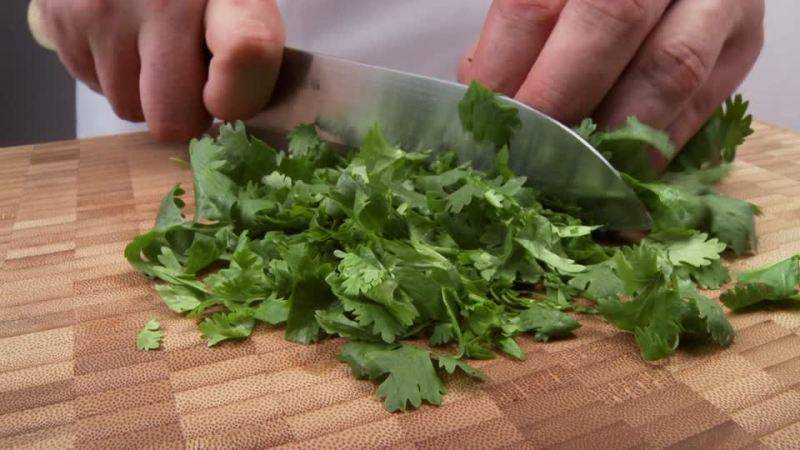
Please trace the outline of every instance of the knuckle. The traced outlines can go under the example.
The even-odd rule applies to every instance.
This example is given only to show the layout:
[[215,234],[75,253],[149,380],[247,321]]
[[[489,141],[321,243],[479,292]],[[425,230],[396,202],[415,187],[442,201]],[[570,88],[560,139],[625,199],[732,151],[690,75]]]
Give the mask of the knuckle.
[[114,112],[121,119],[134,122],[143,120],[142,113],[139,105],[132,102],[113,98],[114,97],[109,97],[109,101]]
[[39,12],[42,18],[46,22],[51,22],[60,17],[66,2],[55,1],[51,0],[38,0],[37,4]]
[[641,68],[641,72],[645,79],[660,92],[673,95],[685,95],[695,91],[702,85],[711,69],[710,65],[696,48],[688,43],[677,40],[668,44],[657,47],[647,54]]
[[648,4],[652,0],[577,0],[578,3],[586,13],[594,17],[594,18],[612,22],[625,27],[631,27],[636,26],[648,20],[650,14]]
[[508,18],[528,22],[536,22],[553,20],[559,16],[565,0],[495,0],[495,4],[499,13]]
[[541,79],[531,80],[531,82],[517,93],[516,99],[545,113],[556,119],[566,123],[571,123],[580,120],[579,116],[567,110],[577,106],[576,101],[568,97],[562,90],[558,89],[550,82],[545,81]]
[[110,0],[81,0],[76,3],[76,12],[85,20],[89,20],[107,17],[114,11],[114,3]]
[[237,29],[224,30],[225,36],[208,36],[209,47],[215,57],[220,57],[224,60],[234,63],[246,63],[255,61],[259,62],[273,60],[283,47],[285,39],[283,29],[268,26],[260,22],[252,21],[241,24]]

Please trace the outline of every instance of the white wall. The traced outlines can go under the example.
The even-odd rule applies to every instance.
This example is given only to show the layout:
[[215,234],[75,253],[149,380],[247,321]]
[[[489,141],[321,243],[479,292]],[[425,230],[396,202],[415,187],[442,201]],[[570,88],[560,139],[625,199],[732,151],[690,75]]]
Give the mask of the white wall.
[[767,0],[766,32],[764,49],[760,58],[750,75],[740,88],[740,92],[750,100],[753,114],[759,120],[788,127],[800,131],[800,0]]

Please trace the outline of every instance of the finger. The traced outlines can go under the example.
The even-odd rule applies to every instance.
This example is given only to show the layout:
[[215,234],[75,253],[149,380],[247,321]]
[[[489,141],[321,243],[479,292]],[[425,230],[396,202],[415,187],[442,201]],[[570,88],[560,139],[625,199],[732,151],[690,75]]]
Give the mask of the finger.
[[620,125],[630,116],[635,116],[641,121],[659,129],[667,127],[709,77],[724,45],[734,30],[738,14],[725,0],[680,0],[670,9],[642,47],[634,60],[604,100],[595,116],[601,127],[611,127]]
[[137,35],[135,29],[118,30],[114,35],[109,37],[103,33],[95,33],[90,39],[95,68],[102,91],[108,100],[117,116],[123,119],[131,121],[143,121],[144,117],[140,101],[139,86],[140,64],[137,46]]
[[274,86],[280,66],[285,38],[283,25],[275,0],[209,0],[205,15],[206,33],[206,43],[212,55],[207,82],[204,89],[203,96],[207,110],[216,117],[225,120],[247,119],[259,112],[267,102]]
[[71,3],[57,0],[40,0],[39,5],[46,33],[56,44],[58,57],[73,77],[83,82],[94,91],[100,92],[100,85],[95,70],[93,57],[86,37],[84,33],[85,29],[81,25],[82,21],[79,21],[74,7]]
[[469,48],[462,58],[457,70],[457,80],[464,84],[468,84],[473,80],[470,77],[471,66],[478,44],[478,40],[476,39]]
[[463,82],[467,83],[476,79],[493,90],[512,96],[522,83],[545,43],[557,20],[566,0],[494,0],[490,8],[481,34],[471,58],[463,60],[461,72]]
[[535,107],[566,123],[575,123],[592,113],[634,56],[637,50],[669,4],[669,0],[570,0],[566,4],[551,35],[516,96],[518,100]]
[[752,28],[730,40],[723,50],[717,63],[710,76],[688,103],[676,119],[666,128],[678,148],[682,148],[700,129],[719,107],[736,89],[742,82],[752,68],[760,52],[763,42],[763,28],[760,24]]
[[141,104],[148,127],[156,138],[163,140],[183,140],[198,135],[207,129],[211,120],[203,105],[202,94],[206,76],[202,33],[204,2],[197,0],[185,1],[149,1],[141,3],[145,6],[143,23],[139,35],[138,43],[141,66],[140,84]]

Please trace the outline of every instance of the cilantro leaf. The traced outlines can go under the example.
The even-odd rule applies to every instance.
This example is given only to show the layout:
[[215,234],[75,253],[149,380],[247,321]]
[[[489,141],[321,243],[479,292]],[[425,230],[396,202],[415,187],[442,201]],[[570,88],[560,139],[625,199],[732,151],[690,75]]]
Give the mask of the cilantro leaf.
[[164,229],[177,224],[183,223],[184,217],[183,210],[185,203],[182,199],[182,195],[185,193],[180,184],[176,184],[167,194],[163,199],[160,205],[154,228],[157,229]]
[[584,295],[590,299],[595,300],[612,297],[616,296],[623,291],[623,283],[614,271],[611,265],[607,263],[601,263],[596,265],[588,266],[585,272],[575,275],[569,282],[570,286],[582,291]]
[[230,210],[236,199],[237,188],[234,182],[228,176],[221,172],[221,168],[226,164],[223,154],[224,148],[209,137],[205,137],[199,140],[192,140],[189,150],[194,188],[195,204],[195,220],[227,220],[230,216]]
[[754,216],[760,213],[760,209],[748,202],[718,195],[712,196],[706,196],[706,203],[710,211],[711,219],[709,229],[712,235],[717,237],[729,247],[736,255],[740,255],[749,249],[755,249],[756,245],[755,222]]
[[747,113],[749,103],[743,100],[742,95],[737,95],[728,99],[706,123],[702,128],[687,144],[681,153],[670,165],[670,170],[676,171],[690,169],[698,169],[719,164],[723,162],[731,162],[735,157],[737,147],[743,143],[745,138],[753,133],[752,125],[752,116]]
[[526,356],[524,352],[517,343],[513,337],[503,337],[496,342],[497,346],[501,351],[514,358],[521,361],[526,359]]
[[332,335],[338,335],[352,340],[369,342],[381,340],[371,330],[348,317],[342,305],[337,305],[330,308],[316,311],[315,316],[318,323],[325,332]]
[[459,358],[448,355],[438,355],[438,361],[439,367],[445,370],[447,373],[452,375],[458,369],[465,374],[476,379],[483,381],[487,379],[486,374],[481,370],[471,366]]
[[173,311],[179,313],[185,313],[191,311],[200,306],[205,298],[205,294],[189,287],[183,285],[171,284],[158,284],[155,288],[166,305]]
[[684,264],[695,267],[701,267],[710,265],[714,260],[719,260],[721,252],[725,250],[726,245],[720,242],[716,239],[709,239],[707,234],[703,233],[692,233],[688,238],[678,239],[671,240],[665,243],[667,254],[670,261],[673,265],[679,265]]
[[531,257],[544,263],[563,274],[573,274],[583,272],[587,267],[576,263],[567,257],[561,256],[548,249],[539,242],[518,238],[517,241],[528,253]]
[[289,313],[289,306],[288,301],[276,298],[273,296],[262,301],[254,311],[253,318],[272,325],[276,325],[284,323],[287,321]]
[[725,316],[725,314],[721,307],[717,302],[698,292],[690,282],[682,282],[680,286],[680,290],[682,297],[689,301],[690,309],[685,317],[682,328],[701,336],[708,336],[715,342],[721,346],[727,346],[732,342],[735,335],[735,331]]
[[318,258],[312,255],[312,250],[309,245],[299,244],[289,248],[289,264],[295,277],[292,282],[291,293],[288,300],[289,304],[289,310],[286,323],[286,338],[292,341],[304,344],[314,343],[319,339],[321,328],[315,317],[316,311],[322,309],[335,302],[336,298],[324,278],[333,268],[326,264],[320,264]]
[[265,173],[269,173],[277,167],[276,151],[262,141],[247,135],[244,125],[240,120],[234,124],[225,124],[220,127],[220,133],[217,142],[221,145],[222,149],[220,156],[224,161],[224,165],[219,168],[220,172],[224,174],[239,186],[244,186],[250,183],[257,182]]
[[216,345],[224,340],[246,338],[252,333],[255,323],[253,319],[253,311],[245,308],[243,308],[229,313],[219,312],[207,317],[199,323],[199,328],[209,347]]
[[517,109],[513,106],[502,103],[496,98],[496,94],[476,81],[472,81],[464,97],[460,102],[458,106],[459,117],[464,130],[471,132],[475,140],[479,142],[491,142],[498,148],[509,143],[515,131],[521,127],[521,122],[519,118]]
[[508,324],[503,327],[505,334],[513,334],[519,332],[530,332],[534,333],[534,338],[538,341],[546,342],[552,338],[562,337],[568,335],[574,330],[580,327],[580,324],[573,318],[564,312],[554,309],[539,305],[532,305],[524,310],[518,315],[509,320]]
[[318,135],[315,126],[312,124],[301,124],[294,128],[288,135],[288,148],[290,153],[295,157],[302,157],[315,150],[323,144]]
[[694,269],[690,273],[691,278],[703,289],[718,289],[732,280],[727,268],[722,264],[720,259],[718,259],[705,266]]
[[670,160],[675,154],[675,149],[668,136],[665,132],[655,129],[640,122],[635,117],[629,117],[626,123],[619,128],[611,131],[596,133],[589,138],[590,142],[604,154],[608,156],[609,160],[617,169],[641,180],[653,180],[656,176],[647,150],[652,147],[659,151],[664,158]]
[[619,328],[633,333],[640,348],[642,357],[646,360],[656,360],[667,356],[673,353],[679,344],[681,325],[687,306],[682,300],[677,290],[672,288],[665,284],[659,284],[645,290],[631,301],[622,302],[617,298],[600,299],[598,305],[600,313],[613,324]]
[[354,296],[365,293],[377,286],[387,277],[387,273],[375,256],[367,247],[362,249],[362,255],[344,252],[338,250],[334,252],[335,257],[341,258],[338,269],[342,276],[342,286],[346,295]]
[[348,363],[357,378],[367,378],[373,380],[383,380],[378,387],[377,396],[383,400],[387,410],[391,412],[404,410],[409,406],[417,408],[425,401],[435,405],[439,405],[446,390],[432,363],[430,352],[410,345],[392,345],[355,342],[349,342],[343,346],[338,359]]
[[155,318],[150,318],[137,335],[136,340],[136,349],[145,351],[158,349],[161,345],[162,333],[159,331],[160,325],[159,321]]
[[727,306],[733,310],[743,309],[764,302],[779,302],[783,301],[800,302],[800,293],[797,288],[800,283],[800,255],[796,255],[772,265],[744,272],[737,276],[738,285],[720,295],[720,300]]
[[646,245],[642,245],[637,247],[624,247],[614,258],[615,267],[614,271],[621,281],[625,293],[631,295],[643,290],[663,280],[663,274],[658,262],[658,253],[654,248]]

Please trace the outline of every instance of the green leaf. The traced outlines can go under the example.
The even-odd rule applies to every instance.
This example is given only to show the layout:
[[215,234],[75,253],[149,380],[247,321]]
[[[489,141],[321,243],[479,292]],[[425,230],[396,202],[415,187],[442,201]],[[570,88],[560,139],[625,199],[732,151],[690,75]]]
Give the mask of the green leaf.
[[516,108],[510,105],[502,103],[497,99],[496,94],[476,81],[472,81],[464,97],[458,105],[459,116],[463,129],[471,133],[477,142],[491,142],[498,148],[509,143],[515,131],[521,127],[521,122]]
[[706,335],[719,345],[724,346],[728,346],[733,340],[736,334],[720,305],[715,301],[699,293],[690,282],[685,282],[681,284],[681,293],[682,297],[688,300],[690,305],[690,309],[682,325],[683,329],[688,330],[700,335]]
[[629,185],[631,185],[652,216],[656,229],[666,230],[673,229],[701,229],[709,216],[708,203],[704,199],[682,187],[659,183],[644,183],[624,174],[623,177]]
[[473,198],[479,198],[483,197],[484,191],[478,186],[471,183],[467,183],[448,196],[448,210],[454,214],[458,214],[462,212],[462,210],[472,202]]
[[224,244],[213,237],[199,233],[195,233],[194,239],[187,252],[186,260],[184,264],[184,272],[193,274],[207,267],[219,258],[225,250]]
[[137,335],[136,342],[136,346],[138,350],[143,351],[154,350],[160,348],[162,336],[162,333],[159,331],[160,325],[159,321],[155,318],[150,318]]
[[622,302],[617,298],[602,299],[598,301],[599,312],[608,320],[619,328],[633,333],[640,348],[642,357],[647,360],[654,360],[663,358],[673,353],[679,344],[682,320],[686,312],[687,306],[682,300],[677,290],[666,285],[656,285],[646,289],[631,301]]
[[597,128],[597,124],[590,118],[586,118],[580,123],[578,127],[573,128],[573,131],[585,140],[589,140],[592,135],[596,132]]
[[237,186],[227,175],[223,174],[220,170],[226,163],[223,156],[223,147],[208,136],[198,140],[192,140],[189,149],[195,200],[195,221],[208,220],[214,221],[227,220],[230,216],[230,210],[236,200]]
[[709,239],[707,234],[703,233],[692,233],[688,238],[680,238],[664,242],[669,260],[675,266],[684,264],[695,267],[701,267],[710,265],[714,261],[719,260],[721,252],[725,251],[726,245],[720,242],[716,239]]
[[630,295],[645,289],[662,280],[663,280],[663,275],[658,263],[658,255],[655,249],[649,246],[643,245],[636,247],[624,247],[614,258],[615,268],[615,272],[617,276],[622,282],[625,293]]
[[534,334],[534,338],[538,341],[546,342],[552,338],[564,337],[568,335],[574,330],[581,326],[574,318],[561,311],[543,306],[537,305],[532,305],[508,322],[510,323],[504,327],[504,333],[511,334],[518,332],[530,332]]
[[690,274],[692,279],[703,289],[718,289],[732,280],[731,279],[728,269],[722,264],[721,260],[714,260],[711,264],[692,270]]
[[448,355],[438,355],[438,361],[439,367],[445,370],[447,373],[452,375],[458,368],[460,370],[465,374],[473,378],[483,381],[487,380],[486,374],[481,370],[471,366],[459,358]]
[[597,265],[588,266],[586,271],[576,275],[570,280],[569,285],[583,292],[586,297],[593,300],[612,297],[616,296],[623,291],[623,283],[613,270],[611,264],[606,263],[596,264]]
[[269,283],[264,271],[265,267],[263,259],[244,244],[233,253],[229,267],[208,276],[205,281],[211,288],[214,295],[232,304],[249,304],[267,297]]
[[220,134],[217,142],[221,145],[223,150],[220,155],[224,161],[224,165],[219,167],[219,171],[240,186],[258,182],[263,175],[271,172],[277,168],[276,162],[277,152],[261,140],[248,136],[243,123],[239,121],[234,124],[223,124],[220,128]]
[[157,284],[155,288],[164,302],[171,310],[177,313],[185,313],[193,310],[199,306],[205,298],[205,294],[189,287],[181,285],[169,284]]
[[220,312],[211,315],[199,323],[199,328],[209,347],[216,345],[225,340],[246,338],[252,333],[255,323],[253,319],[253,314],[252,310],[246,309],[240,309],[228,313]]
[[288,141],[289,152],[295,157],[301,157],[305,156],[310,152],[316,150],[322,143],[318,135],[314,124],[301,124],[294,128],[288,135]]
[[338,269],[342,277],[342,284],[345,294],[352,296],[363,294],[377,286],[387,277],[387,273],[375,256],[372,251],[365,247],[361,249],[361,255],[353,253],[338,251],[333,252],[335,256],[341,259]]
[[434,327],[428,342],[432,346],[438,346],[446,344],[455,340],[456,336],[454,332],[454,326],[450,323],[439,323]]
[[519,346],[513,337],[503,337],[497,341],[497,345],[499,349],[508,355],[516,359],[521,361],[526,359],[526,356],[523,350]]
[[545,246],[538,242],[518,238],[516,240],[528,253],[531,257],[544,263],[563,274],[574,274],[582,272],[586,270],[585,266],[576,263],[567,257],[561,256],[549,250]]
[[379,336],[385,343],[393,343],[408,330],[408,326],[412,323],[402,323],[384,306],[373,302],[347,298],[340,298],[345,310],[352,313],[355,317],[359,325],[365,329],[370,330],[373,336]]
[[591,138],[591,143],[609,157],[609,161],[619,170],[639,179],[648,180],[656,178],[648,150],[654,148],[659,151],[664,158],[668,160],[674,156],[676,150],[665,132],[655,129],[640,122],[635,117],[629,117],[626,123],[619,128],[611,131],[595,133]]
[[362,341],[381,341],[371,330],[346,316],[344,308],[340,305],[330,308],[316,311],[315,316],[317,321],[325,332],[329,334],[336,335],[353,340]]
[[386,140],[380,127],[377,123],[372,126],[364,137],[358,155],[358,160],[364,164],[370,174],[383,172],[390,167],[397,161],[406,156],[405,152],[389,144]]
[[740,200],[718,195],[710,195],[705,197],[710,213],[710,223],[709,230],[711,234],[726,244],[737,256],[756,248],[755,215],[760,214],[760,210],[751,203]]
[[387,410],[391,412],[408,409],[407,407],[417,408],[425,401],[435,405],[439,405],[446,390],[432,363],[430,352],[414,346],[397,344],[393,345],[356,342],[349,342],[343,346],[339,355],[340,360],[348,363],[356,377],[382,381],[377,390],[378,397],[383,400]]
[[284,323],[287,321],[289,313],[289,304],[286,300],[270,297],[260,303],[254,310],[253,318],[272,325],[276,325]]
[[800,302],[800,295],[798,295],[798,284],[800,284],[800,255],[796,255],[772,265],[744,272],[736,276],[738,284],[733,288],[725,292],[720,296],[720,300],[727,306],[733,310],[738,310],[765,302],[778,302],[785,301]]
[[309,344],[317,341],[320,336],[320,326],[315,317],[316,310],[324,309],[336,300],[334,295],[325,279],[331,269],[325,265],[320,265],[319,260],[312,253],[312,249],[307,245],[298,245],[290,248],[290,264],[294,277],[289,298],[289,311],[286,324],[286,338],[292,341],[304,344]]
[[670,164],[670,170],[697,169],[715,165],[724,162],[731,162],[735,157],[737,148],[743,143],[745,138],[753,133],[752,125],[752,116],[747,113],[749,103],[743,100],[740,94],[728,99],[689,142],[677,158]]
[[181,197],[185,192],[179,183],[171,189],[163,199],[160,205],[154,228],[157,229],[163,229],[171,227],[173,225],[184,223],[183,209],[185,204]]

